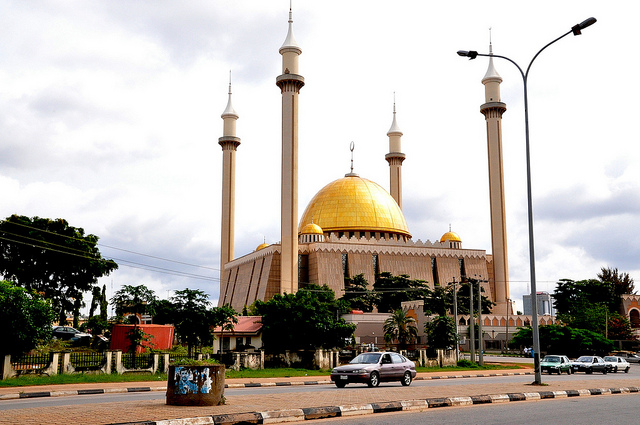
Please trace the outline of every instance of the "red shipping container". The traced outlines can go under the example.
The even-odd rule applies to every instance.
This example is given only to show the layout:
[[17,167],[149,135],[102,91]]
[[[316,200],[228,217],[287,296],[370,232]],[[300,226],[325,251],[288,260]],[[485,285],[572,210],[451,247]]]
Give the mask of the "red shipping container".
[[[137,347],[137,353],[141,353],[145,348],[151,348],[155,350],[164,350],[171,349],[174,337],[174,326],[170,325],[142,324],[137,326],[144,332],[152,336],[149,341],[142,341],[142,347]],[[121,350],[125,352],[129,351],[130,342],[127,336],[128,332],[136,325],[120,324],[114,324],[111,331],[110,350]]]

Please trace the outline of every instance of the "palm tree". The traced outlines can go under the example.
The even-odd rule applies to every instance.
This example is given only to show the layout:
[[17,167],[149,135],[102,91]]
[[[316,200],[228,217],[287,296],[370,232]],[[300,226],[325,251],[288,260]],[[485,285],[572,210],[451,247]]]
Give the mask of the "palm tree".
[[416,320],[412,317],[408,315],[408,310],[399,309],[394,311],[390,317],[385,321],[383,329],[385,341],[388,343],[395,340],[398,344],[398,349],[406,349],[407,345],[414,341],[417,337],[418,331],[416,324]]

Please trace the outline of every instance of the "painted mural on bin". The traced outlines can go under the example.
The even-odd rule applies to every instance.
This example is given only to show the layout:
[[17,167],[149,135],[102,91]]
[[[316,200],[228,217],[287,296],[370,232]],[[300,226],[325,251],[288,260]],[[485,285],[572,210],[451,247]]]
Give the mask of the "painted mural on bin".
[[[197,369],[193,369],[189,367],[175,367],[174,380],[176,382],[174,394],[193,394],[202,393],[206,394],[210,393],[212,380],[210,376],[210,368],[205,368],[200,373]],[[201,386],[199,387],[198,383],[199,379],[200,377]]]

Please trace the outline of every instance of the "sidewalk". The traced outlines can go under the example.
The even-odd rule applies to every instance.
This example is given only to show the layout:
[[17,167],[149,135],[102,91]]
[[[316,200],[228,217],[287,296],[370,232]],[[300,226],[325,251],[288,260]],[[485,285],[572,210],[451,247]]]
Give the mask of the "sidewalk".
[[[610,374],[604,379],[593,380],[590,375],[574,375],[571,380],[540,386],[518,383],[500,384],[499,389],[492,383],[482,384],[480,380],[487,376],[498,376],[508,374],[528,374],[532,376],[532,370],[514,370],[453,375],[449,373],[421,373],[416,379],[433,381],[432,385],[402,387],[393,383],[374,388],[358,385],[350,385],[343,389],[338,389],[331,385],[328,377],[307,377],[263,379],[235,379],[226,381],[229,387],[245,387],[287,385],[323,385],[323,391],[291,394],[237,395],[227,391],[225,405],[212,407],[182,407],[165,405],[163,400],[139,401],[134,399],[124,402],[72,405],[59,409],[26,409],[4,410],[0,416],[0,424],[50,424],[54,425],[85,424],[145,424],[180,425],[193,424],[274,423],[334,416],[358,415],[401,410],[414,410],[456,405],[503,402],[549,398],[632,392],[639,393],[640,378],[622,379]],[[53,392],[50,395],[91,394],[106,392],[149,391],[165,391],[165,383],[134,383],[86,384],[19,388],[25,394]],[[0,388],[0,399],[16,395],[16,388]],[[454,380],[446,386],[437,384],[441,379]],[[468,376],[474,379],[473,385],[469,385]]]

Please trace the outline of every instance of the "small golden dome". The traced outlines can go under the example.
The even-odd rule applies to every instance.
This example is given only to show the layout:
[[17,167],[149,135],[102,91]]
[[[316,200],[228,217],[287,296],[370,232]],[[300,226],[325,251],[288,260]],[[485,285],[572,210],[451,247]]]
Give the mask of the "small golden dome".
[[260,244],[256,249],[255,251],[258,251],[267,247],[271,245],[269,244],[265,242],[265,243]]
[[459,235],[453,232],[450,231],[446,233],[441,237],[440,242],[450,241],[457,242],[461,242]]
[[308,223],[300,232],[300,234],[323,234],[323,230],[321,227],[314,223]]
[[377,184],[354,174],[349,174],[343,178],[333,181],[319,191],[310,202],[302,216],[299,227],[303,229],[309,224],[315,223],[325,232],[385,232],[403,235],[411,237],[405,219],[399,206],[387,191]]

